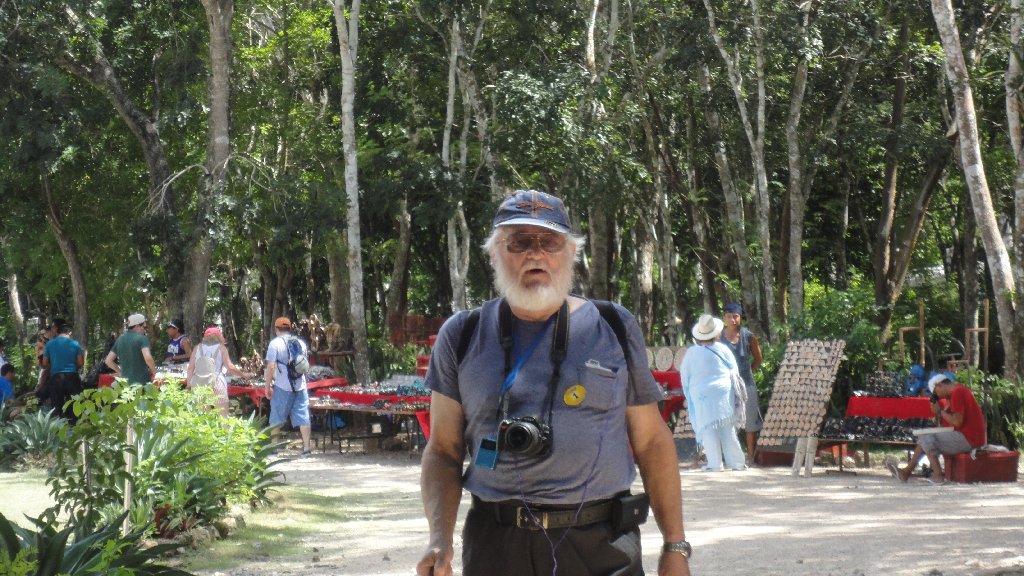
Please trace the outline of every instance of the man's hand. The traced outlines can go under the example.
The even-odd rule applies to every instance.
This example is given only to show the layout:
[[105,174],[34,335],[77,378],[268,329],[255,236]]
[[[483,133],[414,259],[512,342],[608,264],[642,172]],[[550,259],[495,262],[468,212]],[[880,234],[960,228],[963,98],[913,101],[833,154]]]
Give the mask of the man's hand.
[[688,559],[681,554],[676,552],[662,552],[659,558],[658,571],[658,576],[689,576],[690,574]]
[[417,565],[416,570],[417,576],[452,576],[452,571],[451,565],[455,551],[450,547],[441,548],[439,547],[434,547],[427,550],[423,557]]

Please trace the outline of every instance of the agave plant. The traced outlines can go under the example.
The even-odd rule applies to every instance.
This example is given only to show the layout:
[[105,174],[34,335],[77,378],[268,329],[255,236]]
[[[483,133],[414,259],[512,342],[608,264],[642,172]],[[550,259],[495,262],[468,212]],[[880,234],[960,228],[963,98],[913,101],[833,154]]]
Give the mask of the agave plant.
[[66,422],[59,418],[52,418],[48,412],[39,411],[32,413],[22,413],[8,423],[4,428],[0,429],[0,465],[4,465],[26,457],[32,457],[36,458],[55,453],[60,444],[62,435],[66,427]]
[[142,547],[143,529],[121,536],[119,527],[125,516],[123,515],[115,521],[98,527],[93,527],[86,524],[71,524],[58,531],[52,522],[31,518],[36,530],[26,529],[13,524],[0,513],[0,573],[16,576],[84,576],[88,575],[113,576],[135,575],[140,576],[193,576],[187,572],[161,564],[157,561],[163,553],[178,548],[181,544],[164,544],[148,548]]

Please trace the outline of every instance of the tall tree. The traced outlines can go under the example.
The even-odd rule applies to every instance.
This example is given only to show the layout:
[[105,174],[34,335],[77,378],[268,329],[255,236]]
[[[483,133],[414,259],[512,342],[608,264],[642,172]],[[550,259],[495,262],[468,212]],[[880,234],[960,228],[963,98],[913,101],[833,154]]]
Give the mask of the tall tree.
[[355,349],[355,368],[357,383],[370,383],[369,353],[363,290],[362,241],[361,233],[358,160],[358,151],[356,141],[355,95],[356,65],[358,60],[359,18],[361,0],[353,0],[349,6],[345,0],[331,0],[339,42],[339,51],[342,67],[341,112],[344,161],[344,183],[348,200],[347,217],[347,263],[350,292],[349,302]]
[[71,280],[74,309],[74,335],[84,348],[88,348],[89,324],[88,301],[85,278],[75,241],[64,229],[62,217],[53,196],[48,179],[44,173],[41,179],[47,210],[46,220],[56,240],[66,262]]
[[1005,360],[1004,369],[1006,374],[1015,377],[1020,377],[1018,362],[1022,352],[1021,345],[1018,340],[1015,299],[1017,295],[1015,281],[1008,251],[999,228],[983,165],[972,89],[950,0],[931,0],[932,10],[946,58],[947,75],[952,88],[956,111],[956,125],[958,130],[960,154],[965,178],[991,273],[998,321],[1004,344]]
[[[766,334],[770,338],[773,333],[773,318],[776,314],[775,291],[775,277],[770,225],[771,220],[766,156],[765,152],[767,91],[766,86],[765,29],[761,19],[761,8],[758,0],[750,0],[751,19],[749,29],[753,42],[751,49],[753,53],[756,95],[754,120],[751,120],[741,66],[741,52],[738,46],[730,53],[719,27],[715,10],[710,0],[704,0],[711,37],[726,68],[728,82],[733,92],[749,149],[753,176],[753,189],[761,257],[761,282],[757,282],[756,277],[741,278],[744,284],[753,283],[750,287],[744,286],[744,308],[758,314],[749,314],[751,324],[759,333]],[[745,228],[739,222],[733,222],[733,226],[738,229]]]

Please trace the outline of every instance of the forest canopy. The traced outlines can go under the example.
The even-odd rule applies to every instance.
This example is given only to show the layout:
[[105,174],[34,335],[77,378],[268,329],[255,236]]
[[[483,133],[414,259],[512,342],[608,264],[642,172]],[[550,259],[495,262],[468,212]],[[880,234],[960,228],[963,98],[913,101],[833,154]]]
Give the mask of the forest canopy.
[[501,1],[228,0],[129,2],[15,0],[0,2],[0,273],[0,337],[26,342],[39,324],[57,316],[72,320],[76,337],[95,353],[131,312],[143,311],[156,327],[181,317],[192,335],[211,322],[221,323],[233,352],[261,348],[274,316],[318,316],[354,331],[357,379],[368,381],[370,349],[401,332],[406,316],[442,318],[494,296],[489,267],[481,247],[499,199],[516,189],[543,189],[564,199],[586,244],[574,291],[624,303],[635,313],[650,343],[681,343],[697,314],[741,301],[750,327],[770,343],[813,332],[832,293],[871,297],[855,310],[877,335],[879,355],[893,357],[898,327],[918,322],[918,298],[925,302],[930,339],[937,349],[976,333],[990,305],[991,365],[1013,378],[1021,372],[1024,315],[1018,312],[1024,289],[1024,155],[1021,151],[1021,0],[676,2],[639,0]]

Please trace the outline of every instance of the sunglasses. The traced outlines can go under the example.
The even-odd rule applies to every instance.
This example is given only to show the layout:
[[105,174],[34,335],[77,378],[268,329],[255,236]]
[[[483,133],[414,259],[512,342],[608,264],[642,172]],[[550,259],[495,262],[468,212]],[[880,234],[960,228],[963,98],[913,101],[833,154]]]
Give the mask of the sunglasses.
[[543,251],[547,253],[557,253],[562,251],[566,244],[566,236],[559,234],[527,234],[517,233],[508,237],[505,241],[506,248],[509,253],[519,254],[527,251],[536,244]]

